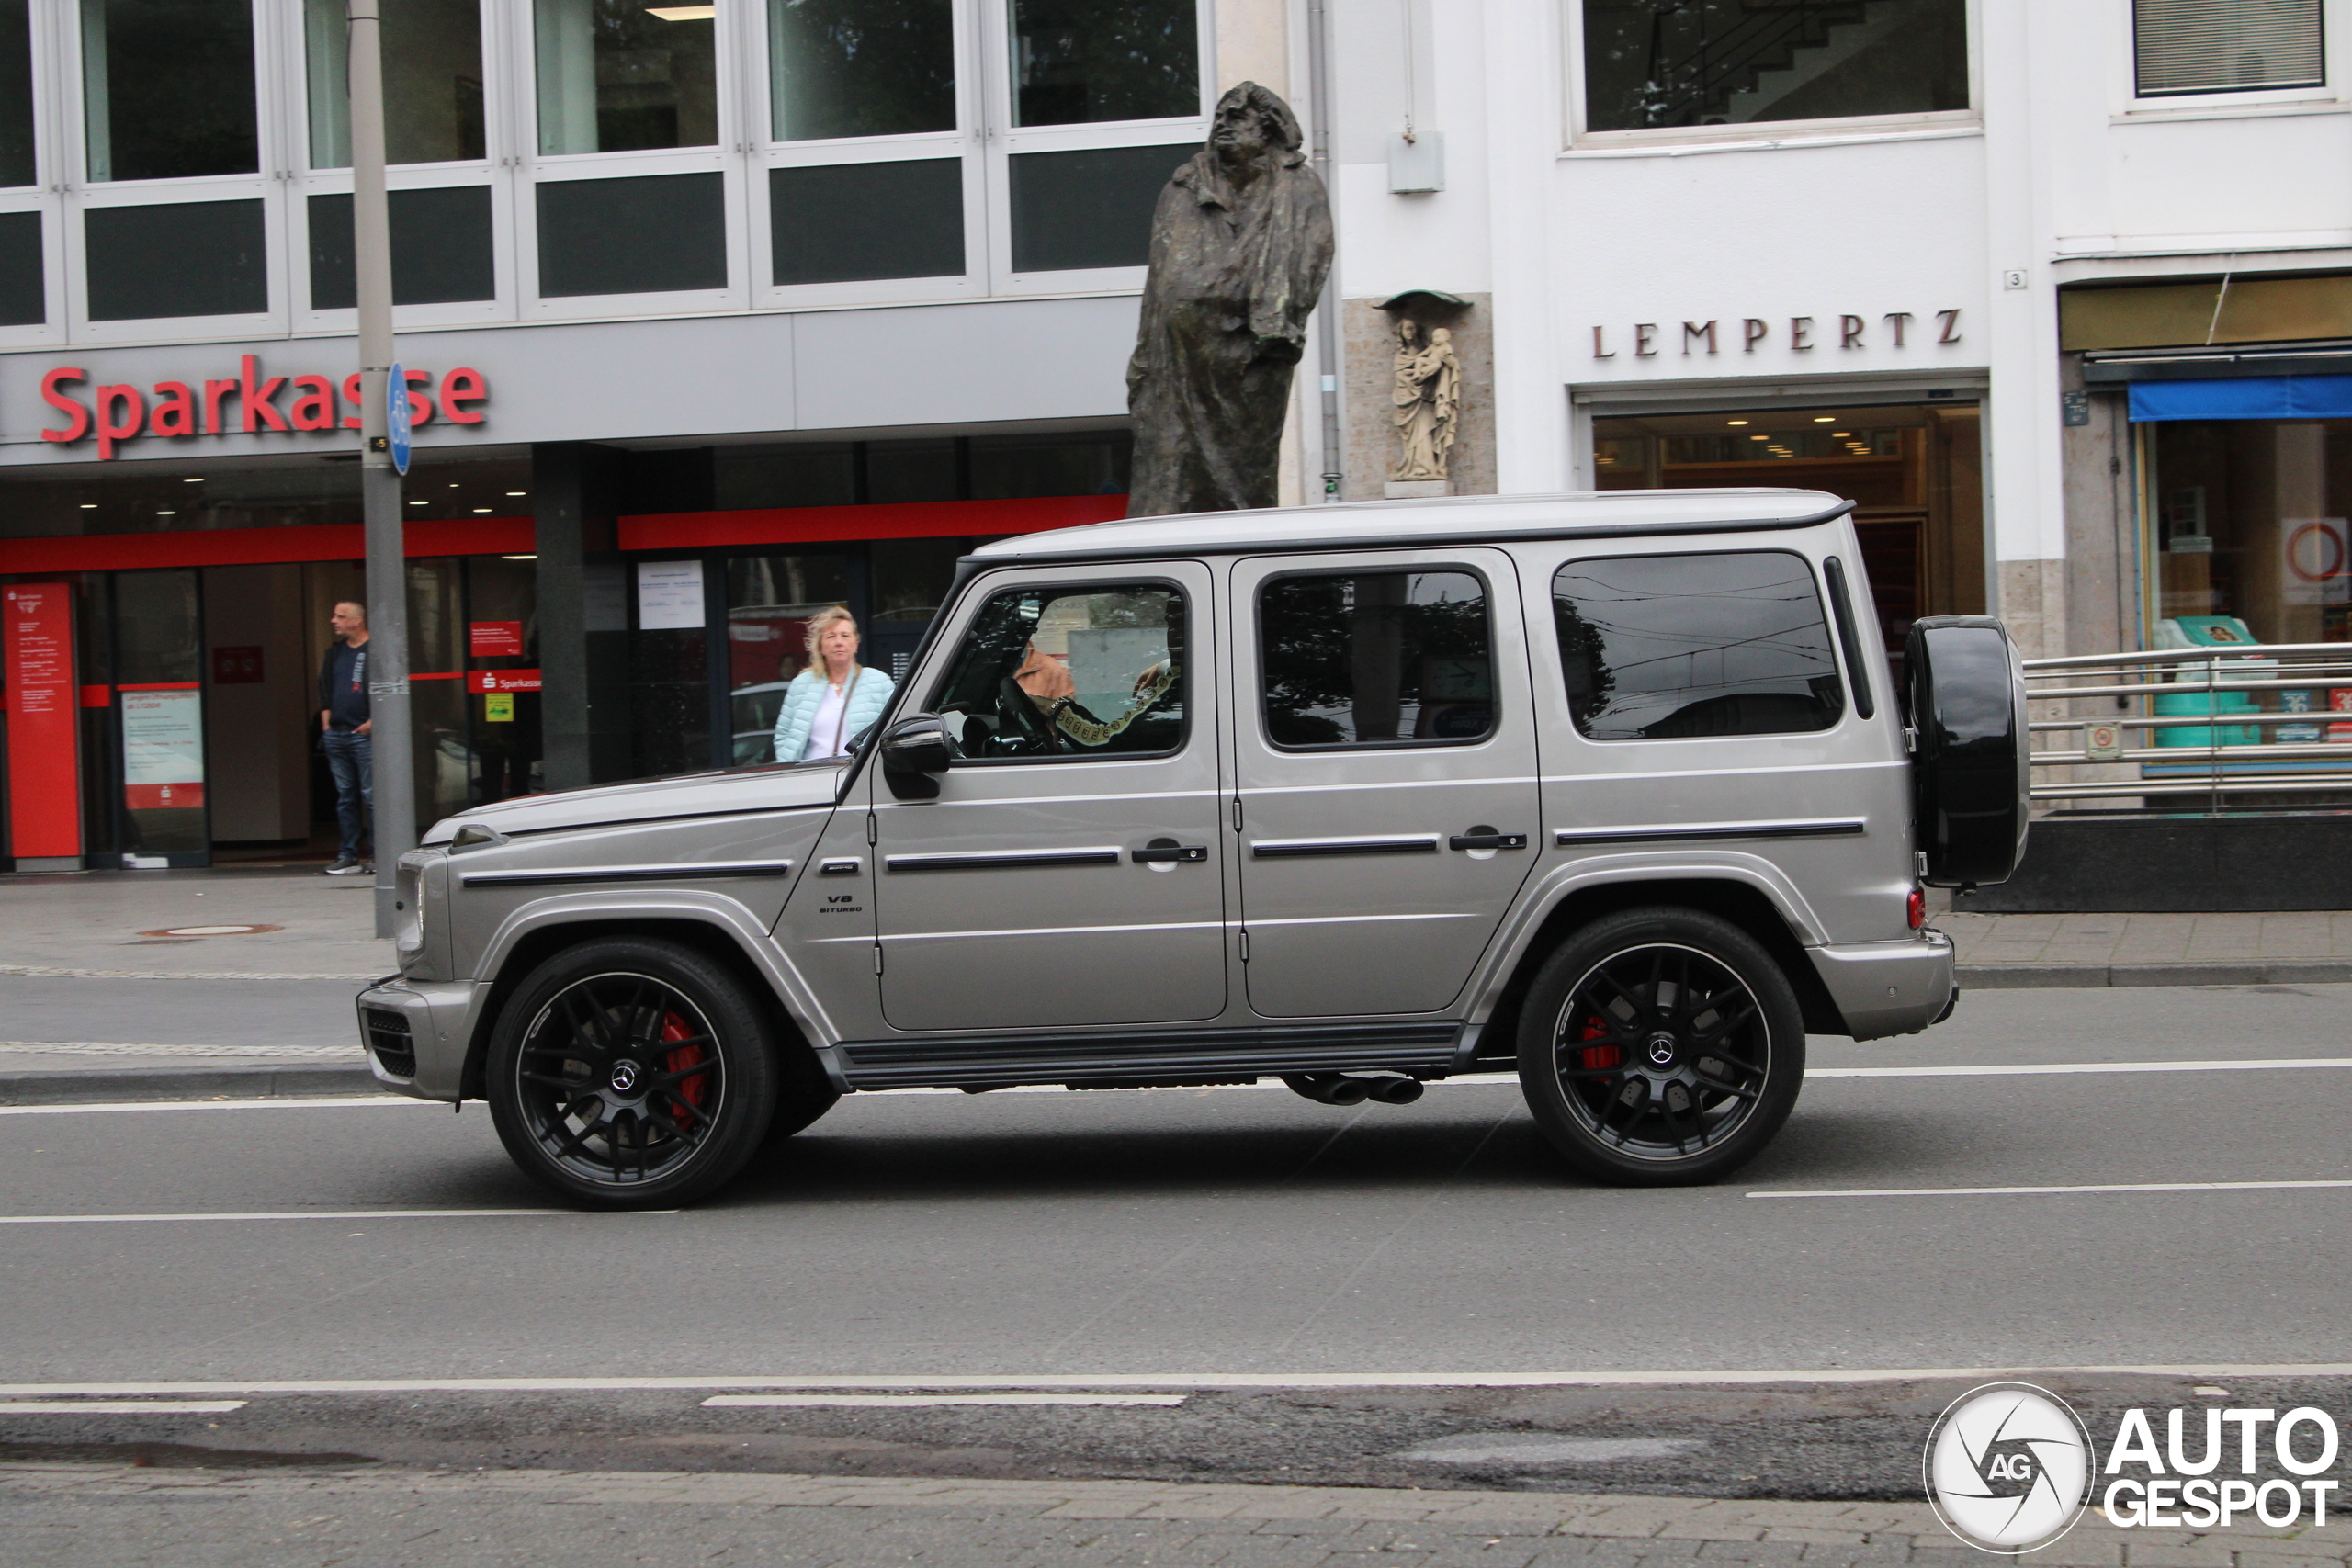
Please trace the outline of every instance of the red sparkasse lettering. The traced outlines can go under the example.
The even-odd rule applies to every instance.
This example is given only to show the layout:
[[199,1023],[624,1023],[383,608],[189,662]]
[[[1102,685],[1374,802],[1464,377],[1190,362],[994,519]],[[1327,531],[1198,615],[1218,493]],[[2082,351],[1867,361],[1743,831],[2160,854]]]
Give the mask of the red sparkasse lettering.
[[453,423],[474,424],[483,422],[484,412],[480,410],[461,410],[459,402],[485,402],[489,395],[485,378],[478,369],[462,366],[452,369],[443,378],[441,392],[442,410]]
[[411,424],[413,428],[425,424],[435,417],[435,403],[430,392],[424,389],[431,382],[431,372],[420,369],[405,369],[404,375],[411,411]]
[[232,379],[207,379],[204,385],[204,413],[203,433],[208,434],[221,434],[224,430],[222,404],[226,398],[238,389],[238,382]]
[[[258,355],[243,355],[237,377],[190,381],[166,378],[145,388],[123,382],[96,386],[85,397],[73,396],[72,386],[90,381],[89,369],[73,365],[51,367],[40,379],[42,401],[63,415],[62,427],[41,428],[41,440],[66,445],[97,434],[101,458],[112,458],[119,443],[142,436],[175,438],[242,433],[288,432],[316,433],[362,427],[362,376],[353,373],[340,383],[326,375],[264,376]],[[458,367],[435,382],[434,370],[406,370],[412,426],[423,426],[441,418],[457,424],[481,424],[489,394],[488,379],[475,367]],[[237,400],[234,425],[228,404]]]
[[322,431],[334,429],[335,417],[334,386],[327,378],[314,375],[294,377],[292,385],[299,394],[290,407],[290,417],[293,428],[298,431]]
[[256,417],[266,428],[282,431],[288,428],[284,416],[272,400],[286,382],[283,377],[272,378],[256,385],[259,367],[257,355],[243,355],[240,363],[240,387],[243,432],[252,433],[256,430]]
[[42,440],[56,443],[70,443],[82,438],[91,428],[91,412],[86,405],[62,393],[59,387],[65,381],[85,379],[86,373],[82,367],[58,367],[43,375],[40,386],[44,401],[70,416],[71,423],[64,431],[41,430]]
[[[110,384],[98,387],[95,395],[99,458],[105,460],[114,457],[116,441],[139,434],[144,420],[145,408],[143,395],[137,387],[124,384]],[[122,411],[122,417],[111,417],[115,410]]]
[[156,400],[151,411],[148,433],[153,435],[169,437],[197,435],[195,395],[189,386],[183,382],[167,380],[154,384]]

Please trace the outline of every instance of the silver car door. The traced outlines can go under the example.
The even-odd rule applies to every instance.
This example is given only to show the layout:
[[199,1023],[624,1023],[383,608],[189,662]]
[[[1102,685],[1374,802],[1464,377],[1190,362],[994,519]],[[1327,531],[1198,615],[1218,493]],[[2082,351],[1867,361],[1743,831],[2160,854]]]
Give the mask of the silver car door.
[[1230,569],[1235,657],[1235,761],[1247,996],[1254,1011],[1271,1018],[1432,1012],[1453,1001],[1536,857],[1530,849],[1538,828],[1535,748],[1519,592],[1510,558],[1499,550],[1471,548],[1242,559]]
[[958,618],[918,671],[903,711],[940,713],[962,751],[933,799],[896,799],[886,784],[876,791],[876,863],[883,1015],[894,1031],[1079,1027],[1209,1020],[1226,1008],[1223,866],[1208,570],[1198,562],[1005,570],[978,579],[962,597]]

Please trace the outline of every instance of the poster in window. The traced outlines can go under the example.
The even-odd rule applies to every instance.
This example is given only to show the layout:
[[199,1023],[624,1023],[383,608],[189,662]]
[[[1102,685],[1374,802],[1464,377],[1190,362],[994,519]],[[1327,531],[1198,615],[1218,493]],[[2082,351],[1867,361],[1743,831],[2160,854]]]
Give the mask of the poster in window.
[[703,563],[696,561],[646,561],[638,563],[639,627],[642,630],[701,628],[705,624]]
[[121,692],[120,703],[124,759],[125,806],[131,811],[198,808],[204,804],[204,765],[200,691],[192,689]]

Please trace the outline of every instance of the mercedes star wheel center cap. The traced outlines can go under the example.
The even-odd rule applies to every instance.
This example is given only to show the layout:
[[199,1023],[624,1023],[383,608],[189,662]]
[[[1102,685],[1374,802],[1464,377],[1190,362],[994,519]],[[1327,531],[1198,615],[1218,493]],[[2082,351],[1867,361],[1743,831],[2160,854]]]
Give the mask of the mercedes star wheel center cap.
[[1648,1061],[1654,1067],[1664,1068],[1673,1066],[1678,1052],[1676,1040],[1671,1034],[1661,1032],[1651,1036],[1646,1045],[1645,1054]]
[[625,1058],[616,1063],[611,1073],[610,1085],[616,1093],[628,1094],[637,1086],[641,1071],[639,1065],[632,1060]]

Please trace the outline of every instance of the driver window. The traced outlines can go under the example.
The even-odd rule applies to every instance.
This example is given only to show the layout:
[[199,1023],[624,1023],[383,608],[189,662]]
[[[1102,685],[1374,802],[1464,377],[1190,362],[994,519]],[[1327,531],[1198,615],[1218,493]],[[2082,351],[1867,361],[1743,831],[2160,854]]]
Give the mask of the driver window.
[[1169,754],[1183,741],[1185,681],[1184,601],[1178,590],[1163,585],[1124,584],[1070,589],[1035,588],[1006,591],[989,597],[971,624],[948,675],[928,706],[943,717],[962,758],[1041,760]]

